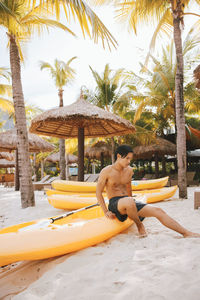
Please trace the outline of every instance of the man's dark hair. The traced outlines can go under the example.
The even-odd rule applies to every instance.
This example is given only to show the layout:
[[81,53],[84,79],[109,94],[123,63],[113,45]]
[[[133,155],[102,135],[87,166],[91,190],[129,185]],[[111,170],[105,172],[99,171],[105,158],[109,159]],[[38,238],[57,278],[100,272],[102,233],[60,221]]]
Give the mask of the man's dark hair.
[[128,154],[129,153],[133,153],[133,149],[128,145],[121,145],[116,149],[115,154],[115,161],[117,158],[117,154],[120,154],[122,158],[126,157]]

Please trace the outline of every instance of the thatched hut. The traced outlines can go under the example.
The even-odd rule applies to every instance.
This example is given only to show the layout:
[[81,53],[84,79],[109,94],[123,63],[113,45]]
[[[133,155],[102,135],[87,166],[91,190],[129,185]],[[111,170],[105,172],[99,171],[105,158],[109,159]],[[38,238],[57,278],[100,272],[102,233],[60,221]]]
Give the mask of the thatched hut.
[[85,156],[90,159],[96,159],[101,161],[101,170],[104,166],[104,158],[106,158],[111,157],[112,153],[112,146],[107,143],[103,141],[99,141],[97,142],[91,146],[88,146],[85,151]]
[[41,114],[32,120],[31,124],[30,131],[41,135],[52,136],[60,138],[71,138],[78,137],[78,180],[83,182],[84,178],[84,137],[96,137],[105,136],[109,137],[119,135],[124,135],[135,132],[135,127],[128,121],[123,119],[118,116],[104,110],[84,100],[81,95],[80,98],[74,103],[70,105],[62,107],[49,110]]
[[142,159],[146,159],[150,160],[154,159],[155,161],[155,174],[157,178],[159,176],[159,172],[158,159],[162,157],[163,173],[166,173],[165,166],[165,155],[175,155],[176,153],[176,145],[162,138],[157,137],[155,141],[152,144],[148,145],[144,145],[138,146],[133,149],[133,159],[135,160]]

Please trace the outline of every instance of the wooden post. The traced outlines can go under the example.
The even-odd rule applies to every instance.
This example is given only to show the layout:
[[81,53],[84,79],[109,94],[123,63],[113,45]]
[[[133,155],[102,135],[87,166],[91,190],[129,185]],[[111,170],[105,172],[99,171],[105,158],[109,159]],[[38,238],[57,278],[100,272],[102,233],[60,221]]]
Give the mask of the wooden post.
[[194,209],[198,209],[200,206],[200,189],[199,189],[195,191],[194,192]]
[[84,181],[84,128],[78,128],[78,181]]
[[158,178],[159,178],[159,162],[157,153],[155,153],[155,177]]
[[36,182],[37,181],[36,174],[36,153],[34,153],[33,156],[33,173],[34,177],[33,181]]
[[41,163],[41,180],[44,176],[44,160],[42,158]]

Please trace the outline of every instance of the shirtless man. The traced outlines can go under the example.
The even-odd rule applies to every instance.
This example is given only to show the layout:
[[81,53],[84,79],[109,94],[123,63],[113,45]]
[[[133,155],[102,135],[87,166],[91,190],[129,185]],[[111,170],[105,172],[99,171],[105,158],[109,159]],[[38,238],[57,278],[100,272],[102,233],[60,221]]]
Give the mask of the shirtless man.
[[[183,237],[200,237],[200,234],[191,232],[184,228],[177,222],[169,216],[160,208],[158,208],[152,205],[148,205],[134,200],[134,197],[132,197],[132,192],[131,183],[133,172],[130,163],[133,157],[133,151],[131,147],[127,145],[122,145],[117,148],[115,155],[116,160],[114,164],[108,166],[102,169],[98,180],[96,192],[97,199],[106,217],[113,219],[116,217],[122,222],[126,220],[128,216],[135,222],[140,236],[143,237],[147,236],[145,228],[142,221],[145,217],[155,217],[165,226],[183,235]],[[108,210],[106,205],[102,194],[106,186],[106,191],[109,201]]]

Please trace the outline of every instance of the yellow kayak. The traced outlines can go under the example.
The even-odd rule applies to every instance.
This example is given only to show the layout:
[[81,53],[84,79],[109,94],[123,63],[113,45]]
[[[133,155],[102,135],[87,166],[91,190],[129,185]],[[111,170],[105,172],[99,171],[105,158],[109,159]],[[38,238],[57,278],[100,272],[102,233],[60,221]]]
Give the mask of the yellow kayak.
[[13,226],[0,230],[0,266],[2,266],[15,262],[23,260],[34,260],[47,258],[61,255],[82,249],[102,242],[121,232],[133,224],[132,220],[128,219],[124,222],[121,222],[116,219],[112,220],[105,217],[102,210],[99,206],[97,206],[74,213],[69,216],[51,223],[49,219],[38,220]]
[[[77,209],[97,203],[97,200],[95,196],[93,197],[85,197],[85,194],[79,195],[54,194],[49,196],[48,195],[48,200],[51,205],[56,208],[61,209],[66,209],[68,210]],[[144,194],[146,199],[146,203],[153,203],[165,200],[171,198],[175,193],[177,189],[177,185],[172,187],[168,187],[159,189],[150,190],[138,191],[134,192],[134,194],[143,196]],[[108,199],[105,197],[106,202]]]
[[[72,181],[60,180],[56,180],[52,182],[52,188],[56,190],[67,192],[80,193],[93,193],[96,191],[96,187],[97,183],[95,182],[84,182]],[[168,181],[168,177],[163,177],[163,178],[148,180],[144,180],[132,181],[132,190],[134,191],[136,190],[153,189],[164,187],[166,185]]]
[[[46,189],[45,191],[47,195],[47,196],[56,195],[70,195],[82,197],[96,197],[96,192],[86,193],[77,193],[75,192],[61,191],[53,189]],[[106,193],[103,193],[104,196],[106,196]]]
[[169,176],[157,179],[145,180],[132,181],[132,191],[146,190],[153,189],[158,189],[163,187],[167,184]]

